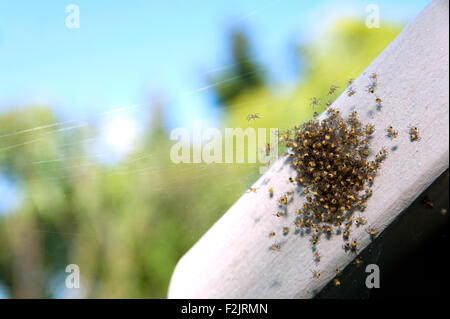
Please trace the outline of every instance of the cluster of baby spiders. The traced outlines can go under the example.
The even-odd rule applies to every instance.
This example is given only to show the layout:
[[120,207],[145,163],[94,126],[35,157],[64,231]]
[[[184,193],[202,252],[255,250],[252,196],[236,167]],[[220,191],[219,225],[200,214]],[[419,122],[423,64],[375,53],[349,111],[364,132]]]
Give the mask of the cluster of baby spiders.
[[410,133],[409,131],[410,137],[411,142],[416,141],[420,140],[419,139],[418,128],[416,126],[412,126],[411,128],[410,126]]
[[[327,117],[321,121],[316,120],[316,114],[312,120],[281,135],[279,141],[291,150],[285,154],[290,157],[292,165],[297,173],[294,183],[304,187],[303,193],[307,199],[301,208],[296,209],[296,217],[294,223],[297,232],[311,234],[311,244],[313,249],[315,262],[320,262],[321,256],[316,249],[316,245],[322,236],[328,238],[334,234],[341,234],[344,241],[343,249],[347,252],[358,253],[358,242],[350,237],[352,225],[359,227],[367,223],[362,216],[354,217],[355,211],[363,211],[372,192],[371,187],[377,174],[377,170],[388,154],[384,147],[378,153],[373,154],[369,147],[370,141],[375,129],[371,124],[363,125],[358,119],[357,111],[352,112],[346,119],[342,118],[339,111],[329,107],[332,102],[327,102]],[[367,86],[367,93],[374,94],[377,109],[381,111],[382,101],[375,93],[378,78],[376,73],[372,73],[369,78],[371,83]],[[289,191],[278,200],[280,206],[288,206],[289,196],[293,195],[294,191]],[[419,140],[418,127],[412,126],[409,130],[411,142]],[[394,139],[398,137],[398,132],[390,125],[386,130],[388,138]],[[356,93],[352,79],[347,82],[347,95],[351,96]],[[366,231],[373,241],[377,235],[374,228],[368,227]],[[314,107],[319,104],[319,98],[313,97],[310,104]],[[328,95],[336,93],[337,86],[331,86]],[[335,285],[340,286],[339,270],[336,274]],[[271,249],[280,250],[280,244],[274,244]],[[277,212],[276,217],[284,217],[287,213]],[[283,227],[283,234],[287,235],[289,231],[288,227]],[[320,273],[313,271],[314,278],[320,278]],[[358,257],[355,261],[357,267],[362,263]],[[269,194],[273,197],[273,189],[269,188]],[[288,181],[293,182],[292,176]],[[272,232],[271,237],[276,235]]]
[[[417,141],[421,138],[419,138],[418,129],[416,126],[413,126],[409,128],[409,133],[410,141],[412,142]],[[386,136],[392,139],[394,139],[398,137],[398,131],[395,131],[392,125],[390,125],[386,130],[387,133]]]
[[[295,183],[304,187],[303,193],[306,197],[306,201],[301,208],[296,210],[295,226],[299,229],[312,234],[311,244],[314,248],[321,236],[330,236],[336,232],[333,228],[343,228],[343,241],[349,241],[350,235],[350,226],[354,223],[358,226],[366,223],[362,217],[353,219],[353,213],[357,210],[363,211],[367,202],[372,193],[371,186],[376,175],[377,169],[388,153],[383,149],[374,156],[373,160],[369,160],[370,151],[369,146],[372,135],[375,130],[372,124],[363,125],[358,119],[356,111],[352,112],[345,120],[336,109],[329,108],[327,112],[328,117],[320,122],[314,119],[301,126],[296,126],[293,134],[286,132],[279,140],[291,150],[290,156],[293,166],[297,172]],[[288,197],[293,195],[294,191],[289,191],[279,199],[279,205],[284,206],[288,205]],[[346,250],[356,252],[357,248],[357,241],[353,241],[343,248]],[[316,263],[320,261],[320,255],[317,251],[314,255]],[[278,212],[276,217],[283,217],[286,213]],[[275,245],[273,249],[278,250],[280,245]],[[288,230],[284,228],[283,233],[287,234]],[[268,191],[273,195],[273,190]]]
[[387,138],[388,137],[393,139],[398,137],[398,132],[394,130],[394,129],[391,124],[391,126],[389,126],[386,130],[387,134]]

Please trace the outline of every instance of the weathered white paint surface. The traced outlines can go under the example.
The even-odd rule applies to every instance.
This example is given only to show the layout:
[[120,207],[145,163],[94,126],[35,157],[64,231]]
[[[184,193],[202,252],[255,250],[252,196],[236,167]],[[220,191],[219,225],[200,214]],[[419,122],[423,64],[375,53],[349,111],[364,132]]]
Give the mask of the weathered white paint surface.
[[[345,115],[356,108],[363,123],[374,123],[377,130],[371,146],[374,151],[386,146],[389,153],[376,178],[373,189],[373,195],[364,214],[370,226],[381,232],[430,184],[449,166],[449,69],[448,0],[438,0],[431,3],[380,55],[355,82],[356,95],[349,97],[343,93],[333,105]],[[180,260],[172,276],[168,294],[170,298],[310,298],[334,277],[334,268],[346,266],[356,255],[344,252],[342,237],[336,236],[329,240],[321,239],[317,246],[322,257],[319,263],[314,263],[309,236],[281,235],[281,228],[288,225],[293,232],[294,210],[302,205],[305,198],[297,192],[288,206],[288,217],[280,220],[273,215],[278,209],[277,198],[292,188],[288,181],[288,176],[296,176],[285,159],[281,159],[255,183],[256,193],[245,193]],[[368,75],[375,71],[379,78],[376,93],[383,101],[382,111],[376,111],[374,96],[364,91],[369,83]],[[363,226],[352,230],[352,238],[357,239],[360,250],[370,244],[370,239]],[[411,124],[418,126],[421,139],[418,143],[409,141],[408,128]],[[399,130],[399,137],[392,141],[385,137],[385,129],[390,125]],[[280,251],[271,251],[270,246],[275,242],[282,244]],[[273,187],[275,194],[271,200],[268,195],[267,187]],[[320,279],[312,279],[312,270],[321,272]],[[270,231],[278,232],[274,240],[267,237]],[[396,145],[396,151],[391,150]]]

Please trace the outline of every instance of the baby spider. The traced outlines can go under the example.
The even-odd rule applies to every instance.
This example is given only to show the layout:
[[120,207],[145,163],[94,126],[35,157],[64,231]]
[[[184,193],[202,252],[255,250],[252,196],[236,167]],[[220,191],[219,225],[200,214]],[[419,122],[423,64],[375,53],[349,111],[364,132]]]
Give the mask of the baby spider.
[[275,244],[271,246],[271,250],[276,251],[280,249],[280,245],[279,244]]
[[387,154],[387,152],[385,148],[382,148],[379,152],[375,157],[376,161],[379,162],[380,162],[386,158]]
[[277,212],[275,216],[278,217],[283,217],[284,215],[285,214],[281,212]]
[[367,91],[370,93],[374,93],[375,91],[376,86],[376,82],[372,82],[371,84],[367,86]]
[[353,96],[356,92],[352,87],[349,87],[348,91],[348,95],[349,97]]
[[265,151],[266,152],[266,156],[269,156],[271,151],[271,147],[269,143],[267,143]]
[[365,231],[370,235],[371,239],[371,240],[375,240],[374,239],[376,235],[376,232],[374,228],[370,228]]
[[378,110],[381,110],[382,106],[382,102],[381,98],[377,97],[376,96],[375,103],[376,101],[376,106]]
[[283,195],[283,197],[279,199],[279,203],[283,205],[287,205],[287,196],[285,195]]
[[337,86],[332,85],[329,90],[328,94],[331,95],[333,95],[335,92],[337,88],[340,88]]
[[336,278],[335,277],[334,282],[335,286],[340,286],[341,284],[340,280]]
[[434,207],[434,204],[430,199],[428,196],[426,196],[423,198],[423,202],[426,208],[431,209],[435,208]]
[[268,189],[270,197],[273,197],[273,188],[272,187],[268,187],[270,188]]
[[321,257],[319,253],[317,251],[315,254],[315,259],[318,263],[319,262]]
[[348,80],[347,83],[347,87],[349,87],[353,84],[354,80],[353,78],[352,78]]
[[413,143],[413,141],[417,141],[419,140],[419,136],[416,134],[412,133],[411,135],[410,133],[410,138]]
[[276,235],[275,232],[270,232],[269,235],[269,237],[274,237]]
[[311,242],[314,247],[317,243],[319,239],[320,238],[316,235],[313,235]]
[[353,240],[351,244],[351,250],[354,252],[356,252],[357,248],[357,241],[355,240]]
[[360,217],[359,216],[356,220],[356,224],[359,228],[360,225],[364,225],[366,222],[366,220],[364,218]]
[[263,117],[259,114],[261,113],[254,113],[250,114],[247,116],[247,120],[250,121],[251,119],[256,120],[256,119],[260,119]]
[[374,133],[375,130],[373,125],[369,124],[368,125],[367,123],[366,128],[365,130],[366,134],[370,135]]
[[344,244],[343,249],[346,251],[350,250],[350,245],[348,242]]
[[347,230],[345,230],[343,234],[343,238],[346,242],[348,240],[349,236],[349,231]]
[[377,80],[377,74],[376,73],[372,73],[369,77],[371,79],[375,81]]
[[320,273],[316,271],[312,271],[311,269],[311,271],[313,274],[313,278],[319,279],[320,277]]
[[356,267],[359,267],[360,266],[362,262],[361,259],[357,258],[356,257],[355,262]]
[[414,133],[418,133],[418,128],[416,126],[412,126],[411,128],[410,126],[410,132]]
[[319,104],[319,99],[315,97],[313,97],[312,99],[311,97],[311,101],[310,106],[311,104],[313,108],[315,108],[313,107]]
[[286,235],[289,233],[289,228],[287,227],[283,227],[283,234]]

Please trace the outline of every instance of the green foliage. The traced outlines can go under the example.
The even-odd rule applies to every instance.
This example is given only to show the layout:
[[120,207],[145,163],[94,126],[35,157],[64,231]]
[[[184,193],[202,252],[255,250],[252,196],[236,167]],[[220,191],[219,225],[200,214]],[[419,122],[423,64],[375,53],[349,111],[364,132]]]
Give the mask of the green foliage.
[[[169,141],[167,132],[160,127],[145,133],[146,140],[142,147],[115,166],[104,167],[86,155],[79,141],[92,136],[92,132],[85,130],[56,131],[60,126],[51,126],[33,131],[21,131],[57,122],[55,116],[45,107],[30,107],[7,112],[0,116],[0,172],[5,172],[17,179],[24,195],[23,203],[12,214],[0,215],[0,282],[4,283],[15,297],[54,297],[51,287],[55,276],[63,274],[66,264],[79,264],[85,297],[165,297],[170,277],[177,261],[199,238],[251,185],[258,177],[260,164],[174,164],[169,161],[169,153],[174,141]],[[356,78],[399,32],[398,27],[384,25],[382,29],[367,29],[362,21],[346,21],[335,24],[322,38],[299,47],[300,58],[305,60],[304,74],[293,87],[267,88],[259,75],[245,76],[260,67],[253,63],[247,38],[241,33],[233,30],[233,45],[230,54],[235,67],[210,82],[225,81],[215,87],[216,96],[228,109],[222,121],[223,127],[258,127],[286,129],[310,119],[314,110],[310,105],[310,98],[315,96],[324,98],[315,110],[324,110],[329,86],[335,84],[342,91],[348,78]],[[263,118],[248,122],[247,114],[259,112]]]
[[233,28],[230,33],[230,47],[231,47],[229,60],[230,66],[223,71],[212,75],[207,78],[208,83],[212,86],[212,90],[221,106],[227,106],[229,102],[244,92],[251,89],[263,86],[264,82],[264,74],[262,66],[257,63],[253,57],[252,49],[247,34],[241,29]]

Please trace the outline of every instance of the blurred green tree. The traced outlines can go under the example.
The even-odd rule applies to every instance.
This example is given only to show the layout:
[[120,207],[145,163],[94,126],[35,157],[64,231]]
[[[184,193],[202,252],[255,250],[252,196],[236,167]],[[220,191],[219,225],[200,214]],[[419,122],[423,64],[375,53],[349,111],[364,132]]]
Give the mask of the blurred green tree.
[[241,28],[234,27],[229,32],[230,51],[229,52],[229,67],[223,71],[211,76],[207,77],[207,81],[212,87],[213,92],[221,106],[226,106],[236,97],[246,90],[263,86],[265,82],[264,75],[264,67],[258,63],[254,57],[255,56],[247,33]]

